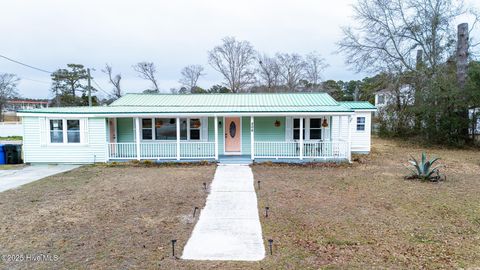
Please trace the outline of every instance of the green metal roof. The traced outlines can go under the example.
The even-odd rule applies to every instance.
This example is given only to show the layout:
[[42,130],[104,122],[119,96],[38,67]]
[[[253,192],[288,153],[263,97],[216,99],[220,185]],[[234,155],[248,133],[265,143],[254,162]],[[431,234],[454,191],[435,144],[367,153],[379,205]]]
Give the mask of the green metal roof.
[[189,94],[183,95],[161,94],[128,94],[114,102],[109,106],[87,107],[55,107],[49,108],[18,111],[22,113],[85,114],[130,114],[153,113],[218,113],[247,112],[267,113],[271,112],[275,113],[280,112],[353,112],[350,108],[343,106],[326,93],[273,93],[263,94]]
[[339,104],[331,96],[325,93],[261,93],[256,94],[191,94],[183,95],[161,94],[128,94],[114,102],[109,106],[182,106],[189,107],[193,106],[198,107],[258,107],[281,107],[326,106],[334,106]]
[[376,107],[369,102],[367,101],[348,101],[346,102],[340,102],[340,104],[350,109],[355,110],[376,110]]

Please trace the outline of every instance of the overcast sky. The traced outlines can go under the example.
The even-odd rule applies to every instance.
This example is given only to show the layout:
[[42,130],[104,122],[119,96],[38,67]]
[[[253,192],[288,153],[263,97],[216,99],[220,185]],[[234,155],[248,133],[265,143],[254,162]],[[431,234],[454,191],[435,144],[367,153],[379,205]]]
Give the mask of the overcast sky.
[[[316,0],[248,0],[237,1],[217,0],[180,0],[170,1],[128,0],[108,0],[98,1],[76,0],[12,0],[1,2],[0,29],[2,36],[0,43],[0,54],[49,71],[65,67],[67,63],[78,63],[95,69],[92,74],[101,87],[108,92],[111,88],[106,77],[101,71],[105,63],[109,63],[123,76],[122,87],[125,92],[139,92],[150,87],[149,83],[139,78],[130,66],[141,61],[150,61],[155,63],[158,69],[159,87],[166,92],[173,87],[179,87],[180,70],[186,65],[199,64],[205,66],[207,75],[199,81],[199,86],[207,88],[222,81],[222,77],[207,64],[207,51],[218,45],[224,36],[233,36],[238,39],[250,41],[256,50],[272,55],[277,52],[293,52],[304,54],[315,50],[325,58],[330,66],[324,73],[324,78],[339,80],[362,79],[366,74],[356,74],[345,65],[343,56],[334,53],[341,34],[340,27],[351,24],[352,6],[353,0],[320,1]],[[36,98],[50,97],[50,78],[48,74],[23,67],[0,58],[0,72],[16,73],[22,80],[18,87],[23,97]]]

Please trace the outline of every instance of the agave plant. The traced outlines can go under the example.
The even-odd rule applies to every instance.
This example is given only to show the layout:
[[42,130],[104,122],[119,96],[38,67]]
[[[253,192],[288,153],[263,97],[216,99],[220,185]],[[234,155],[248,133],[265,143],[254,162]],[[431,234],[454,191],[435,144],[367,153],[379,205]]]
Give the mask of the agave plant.
[[424,151],[422,154],[421,160],[419,161],[413,157],[408,161],[414,168],[409,167],[410,171],[412,171],[412,175],[405,177],[408,179],[418,179],[426,181],[440,181],[442,178],[440,174],[439,169],[443,165],[433,166],[440,158],[433,158],[427,161],[427,156]]

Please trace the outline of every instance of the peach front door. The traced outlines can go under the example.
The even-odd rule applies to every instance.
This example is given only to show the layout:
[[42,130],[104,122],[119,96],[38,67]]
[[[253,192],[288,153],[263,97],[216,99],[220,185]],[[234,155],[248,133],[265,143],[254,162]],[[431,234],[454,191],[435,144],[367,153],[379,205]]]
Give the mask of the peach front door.
[[240,152],[241,150],[241,135],[240,118],[238,117],[226,117],[225,120],[225,152]]

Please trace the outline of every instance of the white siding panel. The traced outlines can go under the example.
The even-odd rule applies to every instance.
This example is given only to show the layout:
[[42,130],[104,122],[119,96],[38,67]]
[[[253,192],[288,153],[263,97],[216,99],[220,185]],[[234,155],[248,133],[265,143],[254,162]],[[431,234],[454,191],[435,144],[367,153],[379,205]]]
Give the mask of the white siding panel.
[[[71,144],[42,144],[40,139],[48,140],[49,134],[47,128],[41,128],[40,124],[41,122],[38,117],[23,117],[24,128],[23,149],[25,162],[30,163],[91,163],[95,161],[100,162],[106,161],[106,129],[105,118],[93,118],[85,119],[84,125],[86,128],[84,135],[87,143],[79,145]],[[41,131],[45,131],[43,136],[41,136]]]
[[348,139],[348,126],[349,116],[332,116],[332,121],[331,126],[332,132],[331,130],[332,137],[332,141],[336,141],[343,140],[347,141]]
[[[371,144],[371,122],[372,118],[371,116],[371,112],[356,111],[354,116],[353,116],[351,128],[352,128],[352,152],[370,152]],[[357,131],[356,126],[357,128],[357,117],[365,117],[365,131]]]

